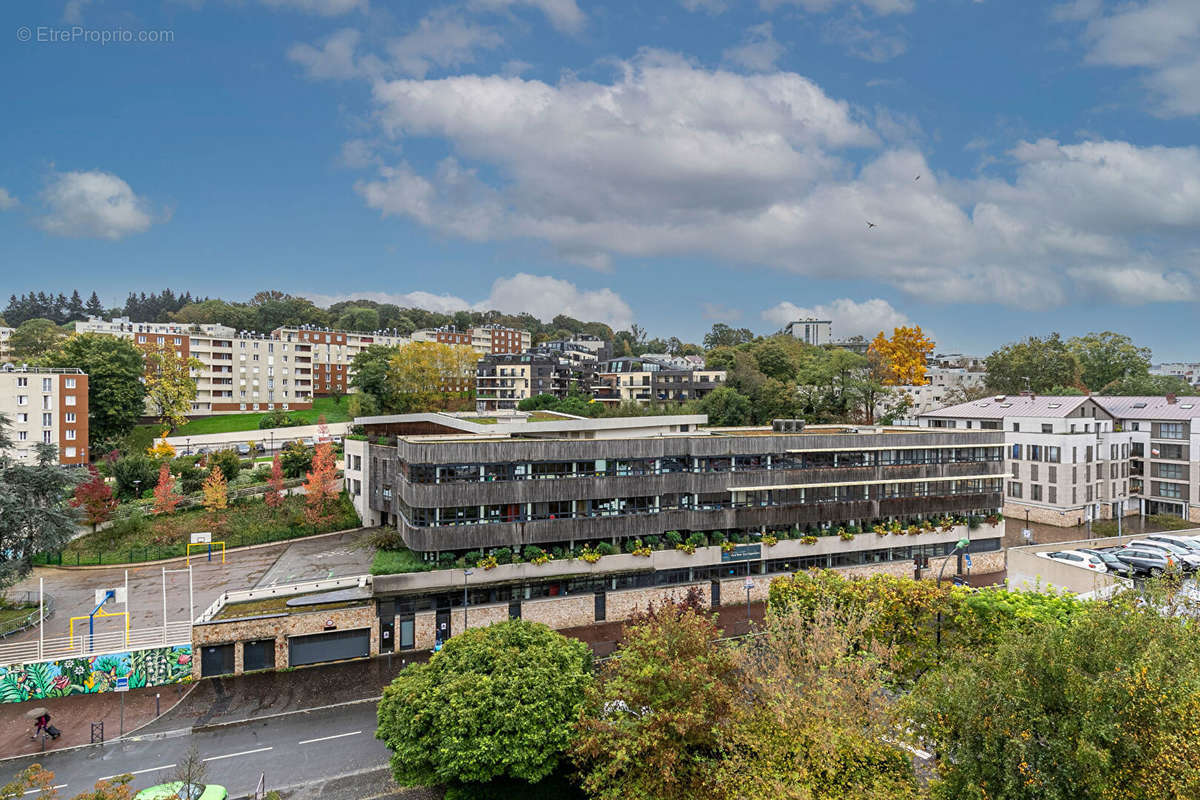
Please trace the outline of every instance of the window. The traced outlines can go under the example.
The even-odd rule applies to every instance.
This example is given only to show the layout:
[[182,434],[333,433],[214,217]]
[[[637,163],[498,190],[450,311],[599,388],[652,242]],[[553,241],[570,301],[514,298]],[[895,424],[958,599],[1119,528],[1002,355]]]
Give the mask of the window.
[[69,441],[74,441],[76,438],[76,433],[75,429],[65,429],[65,439]]
[[16,422],[26,424],[28,423],[28,413],[19,413],[15,415],[16,417]]
[[75,395],[64,395],[64,402],[65,406],[71,407],[76,406],[77,399]]
[[1012,458],[1017,460],[1021,459],[1021,444],[1012,444]]
[[24,377],[18,377],[16,381],[17,388],[28,387],[28,378]]
[[1027,446],[1027,459],[1031,461],[1040,461],[1042,456],[1042,446],[1031,444]]
[[18,432],[18,441],[26,441],[28,438],[28,432],[23,430]]
[[1184,427],[1184,423],[1160,423],[1157,438],[1172,439],[1180,439],[1185,438]]
[[1047,446],[1045,449],[1045,460],[1049,462],[1059,463],[1061,460],[1061,449],[1058,447]]
[[1030,500],[1041,502],[1042,499],[1042,486],[1039,484],[1033,484],[1031,487]]
[[1020,478],[1020,462],[1014,461],[1012,464],[1012,476],[1015,480]]
[[1053,486],[1047,486],[1047,502],[1051,504],[1057,504],[1057,487]]
[[76,378],[72,377],[67,377],[64,382],[65,388],[72,389],[76,388]]
[[1030,465],[1030,478],[1033,482],[1039,480],[1039,466],[1036,462]]
[[1014,432],[1018,432],[1020,431],[1020,427],[1019,423],[1014,422],[1012,426],[1013,433]]
[[1130,423],[1130,431],[1139,431],[1140,426],[1139,422],[1134,421]]
[[17,405],[21,406],[28,405],[28,395],[17,395]]
[[1131,445],[1131,456],[1137,458],[1144,458],[1144,444],[1141,442],[1133,442]]
[[1048,482],[1053,483],[1057,483],[1057,466],[1049,466],[1047,478]]
[[44,429],[42,439],[43,439],[43,443],[47,444],[51,444],[51,431]]
[[1022,484],[1018,482],[1010,482],[1008,485],[1008,496],[1014,498],[1022,498]]
[[1182,499],[1184,495],[1184,486],[1181,484],[1158,482],[1156,481],[1152,483],[1152,494],[1162,497],[1177,499]]
[[42,406],[43,410],[48,410],[52,409],[52,395],[43,395],[43,399]]
[[52,427],[53,423],[52,414],[42,414],[42,427]]
[[1041,426],[1041,433],[1053,433],[1053,425],[1051,424],[1043,423]]
[[1173,479],[1186,479],[1184,464],[1177,464],[1155,463],[1153,466],[1154,477]]
[[75,458],[77,454],[77,451],[75,447],[66,447],[64,453],[65,451],[65,458]]
[[1093,460],[1093,446],[1086,446],[1086,452],[1085,461],[1090,462]]

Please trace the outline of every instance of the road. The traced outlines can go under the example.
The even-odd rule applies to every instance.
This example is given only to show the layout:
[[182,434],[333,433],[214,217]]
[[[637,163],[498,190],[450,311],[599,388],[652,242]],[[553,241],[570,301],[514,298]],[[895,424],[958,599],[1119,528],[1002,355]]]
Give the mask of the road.
[[265,773],[267,789],[296,785],[386,766],[389,753],[383,743],[373,737],[376,727],[376,703],[366,702],[334,708],[293,714],[193,733],[145,740],[135,737],[112,744],[0,762],[0,786],[9,781],[31,763],[40,763],[54,773],[59,795],[68,797],[90,789],[97,780],[129,772],[134,775],[133,788],[137,790],[174,779],[175,769],[194,745],[205,762],[207,782],[225,785],[231,797],[243,796],[255,789],[261,774]]

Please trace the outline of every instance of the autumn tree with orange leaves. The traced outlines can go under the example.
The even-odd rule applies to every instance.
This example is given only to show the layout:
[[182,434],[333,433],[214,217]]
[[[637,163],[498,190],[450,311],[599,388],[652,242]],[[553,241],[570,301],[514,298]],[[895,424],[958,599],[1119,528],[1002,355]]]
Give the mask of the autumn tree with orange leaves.
[[273,510],[278,509],[283,503],[284,480],[279,453],[276,453],[273,458],[267,491],[264,495],[264,503]]
[[331,507],[337,495],[335,456],[330,442],[322,442],[317,445],[311,471],[307,473],[305,485],[306,519],[310,525],[316,526],[326,521],[331,516]]
[[176,481],[170,470],[168,463],[164,461],[161,465],[158,480],[154,492],[154,511],[158,514],[170,514],[175,511],[181,499],[180,495],[175,492]]
[[882,331],[872,340],[868,352],[868,356],[884,384],[889,386],[906,385],[924,385],[926,381],[926,357],[933,352],[935,343],[925,335],[919,325],[895,327],[891,339]]

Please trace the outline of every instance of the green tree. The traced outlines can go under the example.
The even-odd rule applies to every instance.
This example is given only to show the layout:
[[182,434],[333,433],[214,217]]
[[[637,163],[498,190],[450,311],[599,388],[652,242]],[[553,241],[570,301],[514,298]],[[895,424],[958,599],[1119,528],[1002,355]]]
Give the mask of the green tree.
[[116,484],[116,492],[119,497],[130,499],[137,499],[147,490],[152,488],[156,484],[159,468],[157,463],[142,453],[132,453],[119,458],[112,466],[112,475]]
[[1149,348],[1136,346],[1129,336],[1108,331],[1100,333],[1091,333],[1068,340],[1068,348],[1079,364],[1081,381],[1089,389],[1096,391],[1119,379],[1146,376],[1150,366],[1151,352]]
[[715,426],[735,426],[748,424],[751,420],[752,411],[750,398],[727,386],[722,386],[714,390],[699,400],[696,404],[696,408],[699,413],[708,415],[708,424]]
[[61,468],[58,464],[54,445],[36,444],[33,463],[18,462],[8,430],[9,420],[0,414],[0,554],[0,589],[12,585],[30,570],[32,558],[36,553],[61,549],[76,532],[76,514],[68,505],[71,489],[85,477],[80,470]]
[[219,468],[223,474],[227,483],[232,484],[237,477],[241,469],[242,465],[240,457],[235,449],[223,449],[213,453],[210,457],[210,464]]
[[1197,390],[1184,379],[1174,376],[1164,376],[1145,374],[1119,378],[1102,387],[1100,393],[1105,395],[1120,396],[1164,396],[1168,394],[1174,394],[1178,396],[1191,396],[1197,394]]
[[130,341],[103,335],[90,333],[70,336],[46,357],[46,365],[53,367],[82,369],[88,376],[88,403],[89,445],[94,454],[110,447],[133,430],[144,411],[145,386],[141,380],[144,368],[142,354]]
[[1057,332],[1044,338],[1032,337],[1005,345],[988,355],[986,383],[989,389],[997,393],[1014,394],[1027,390],[1040,394],[1046,394],[1050,388],[1057,386],[1072,386],[1080,383],[1080,368],[1075,354]]
[[184,357],[170,343],[159,346],[144,346],[143,353],[146,369],[144,378],[148,397],[157,411],[160,421],[173,427],[181,427],[188,422],[187,416],[197,392],[196,382],[191,373],[204,367],[201,361],[193,357]]
[[755,337],[752,331],[746,328],[735,329],[724,323],[715,323],[708,334],[704,335],[703,344],[707,351],[719,347],[730,347],[753,341]]
[[1088,604],[1067,626],[1027,624],[1009,629],[994,646],[954,660],[920,679],[905,711],[939,754],[940,781],[933,787],[934,798],[1005,798],[1009,800],[1141,800],[1151,798],[1178,800],[1200,796],[1200,742],[1195,721],[1200,715],[1200,626],[1160,611],[1156,603],[1141,605],[1132,592],[1108,602]]
[[288,478],[299,478],[305,475],[311,469],[314,456],[314,449],[305,446],[300,442],[294,441],[288,443],[282,448],[280,456],[281,464],[284,475]]
[[755,422],[763,424],[769,423],[775,419],[789,419],[797,416],[798,406],[798,400],[795,387],[781,382],[773,378],[768,378],[756,391],[752,399],[753,416]]
[[700,609],[698,596],[693,595],[683,602],[655,606],[625,625],[625,638],[614,658],[607,663],[594,685],[589,688],[572,746],[572,756],[580,771],[585,791],[596,800],[689,800],[716,795],[715,767],[720,757],[720,727],[727,721],[738,689],[737,665],[731,650],[715,640],[720,636],[711,616]]
[[369,332],[380,330],[380,315],[378,309],[359,306],[352,306],[343,310],[337,319],[335,327],[342,330]]
[[23,323],[11,334],[9,343],[13,360],[29,362],[38,360],[50,352],[65,335],[63,330],[52,320],[41,318],[29,320]]
[[559,635],[542,624],[511,620],[481,628],[472,628],[449,639],[427,664],[411,664],[386,688],[379,704],[377,736],[393,751],[390,762],[395,782],[405,786],[481,784],[501,778],[535,783],[555,771],[568,744],[572,722],[578,713],[589,681],[590,651],[585,643]]
[[396,355],[398,349],[381,345],[369,345],[354,356],[350,368],[351,374],[350,385],[361,394],[372,399],[374,404],[372,413],[390,413],[397,409],[397,403],[388,377],[392,357]]
[[789,337],[773,337],[762,342],[753,352],[758,370],[767,376],[783,383],[794,383],[798,369],[797,359],[799,342]]

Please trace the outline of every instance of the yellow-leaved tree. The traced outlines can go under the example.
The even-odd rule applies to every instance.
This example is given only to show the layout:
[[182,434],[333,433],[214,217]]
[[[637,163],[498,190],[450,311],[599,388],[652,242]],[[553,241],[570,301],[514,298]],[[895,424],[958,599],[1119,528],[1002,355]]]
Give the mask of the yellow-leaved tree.
[[218,465],[214,464],[208,477],[204,482],[202,488],[205,508],[209,511],[214,529],[219,527],[221,513],[228,508],[228,484],[224,474]]
[[434,342],[416,342],[399,348],[388,364],[388,384],[402,412],[414,412],[446,409],[452,401],[458,398],[472,398],[476,365],[479,356],[470,346],[445,344]]
[[163,428],[161,439],[152,446],[147,449],[147,454],[154,459],[173,459],[176,455],[176,449],[167,440],[168,429]]
[[891,339],[882,331],[872,340],[868,354],[883,383],[890,386],[903,385],[922,385],[926,383],[926,358],[934,349],[934,342],[925,335],[919,325],[895,327]]
[[187,416],[197,392],[195,380],[191,373],[204,367],[201,361],[193,357],[186,357],[171,344],[165,343],[161,345],[146,345],[142,347],[145,366],[144,380],[148,396],[154,405],[161,423],[177,428],[187,423]]

